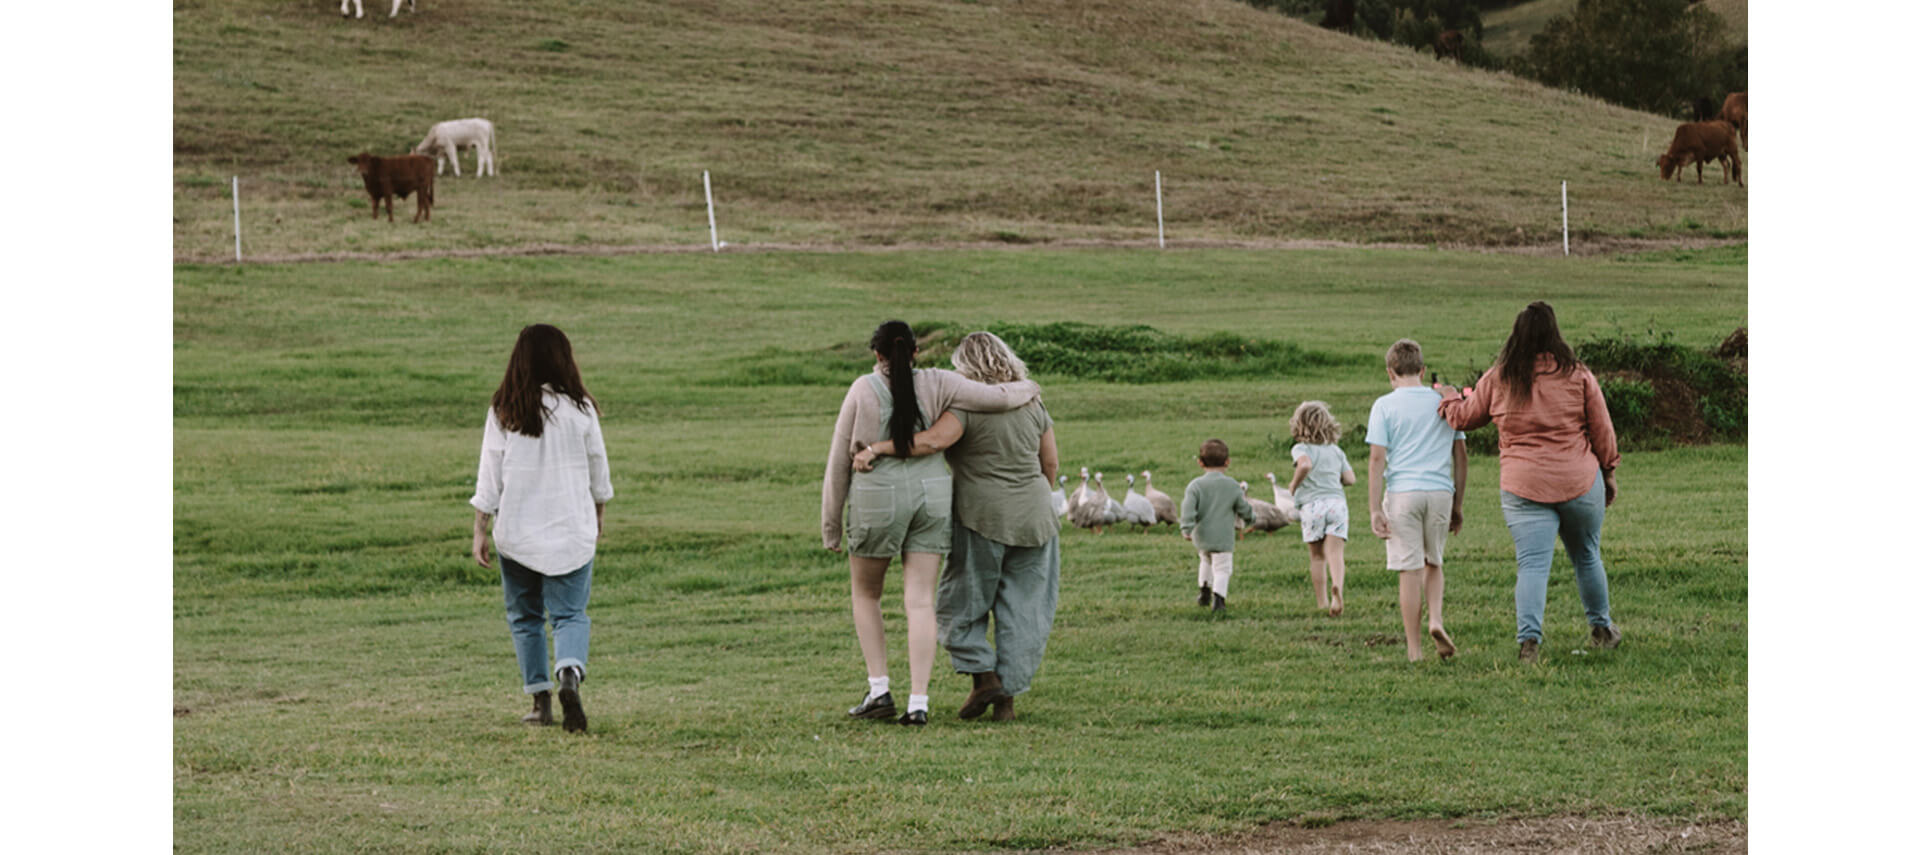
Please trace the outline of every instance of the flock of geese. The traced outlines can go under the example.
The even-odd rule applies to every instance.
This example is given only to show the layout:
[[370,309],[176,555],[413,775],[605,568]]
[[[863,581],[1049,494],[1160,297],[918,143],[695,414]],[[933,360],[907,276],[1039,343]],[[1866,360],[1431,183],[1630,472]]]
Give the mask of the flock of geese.
[[[1152,486],[1150,470],[1140,473],[1144,491],[1135,492],[1135,477],[1131,474],[1125,475],[1128,486],[1123,499],[1116,500],[1107,493],[1102,473],[1090,473],[1086,467],[1081,467],[1079,487],[1070,494],[1066,490],[1067,475],[1061,474],[1057,478],[1058,487],[1051,494],[1055,515],[1064,515],[1075,525],[1102,534],[1106,527],[1122,524],[1138,525],[1142,531],[1162,523],[1179,526],[1179,512],[1170,497]],[[1272,486],[1274,498],[1272,503],[1248,496],[1256,518],[1251,525],[1236,520],[1241,536],[1248,530],[1270,533],[1299,520],[1299,514],[1291,492],[1279,486],[1275,473],[1269,472],[1265,476]],[[1245,495],[1249,488],[1247,481],[1239,481],[1241,489]]]

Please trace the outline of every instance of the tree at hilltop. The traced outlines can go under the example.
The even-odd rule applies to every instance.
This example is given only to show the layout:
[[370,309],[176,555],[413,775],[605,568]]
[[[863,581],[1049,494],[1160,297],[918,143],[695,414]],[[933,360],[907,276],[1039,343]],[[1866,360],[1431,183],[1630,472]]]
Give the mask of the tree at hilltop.
[[1726,46],[1724,20],[1709,10],[1685,0],[1580,0],[1572,15],[1553,18],[1530,42],[1524,71],[1542,83],[1585,93],[1624,106],[1667,115],[1678,115],[1699,96],[1723,96],[1727,91],[1745,88],[1745,64],[1741,49]]

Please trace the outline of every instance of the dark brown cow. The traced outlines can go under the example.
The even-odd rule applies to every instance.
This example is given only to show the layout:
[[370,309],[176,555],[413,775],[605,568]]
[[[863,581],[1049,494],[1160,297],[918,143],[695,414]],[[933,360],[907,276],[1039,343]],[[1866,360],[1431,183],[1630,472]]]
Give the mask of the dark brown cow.
[[1433,46],[1436,59],[1451,58],[1458,62],[1463,60],[1464,36],[1460,30],[1447,30],[1437,34]]
[[1349,32],[1353,30],[1356,8],[1356,0],[1328,0],[1326,12],[1324,17],[1319,26],[1332,30]]
[[1732,124],[1738,128],[1742,147],[1749,150],[1747,92],[1737,92],[1729,95],[1722,106],[1718,119]]
[[1731,178],[1743,185],[1736,128],[1728,121],[1713,121],[1681,124],[1677,129],[1668,151],[1658,159],[1662,181],[1671,178],[1677,181],[1685,166],[1691,164],[1696,166],[1697,183],[1703,183],[1704,163],[1718,160],[1723,165],[1723,183],[1727,183],[1729,161]]
[[434,201],[433,186],[436,160],[430,156],[412,155],[382,157],[363,152],[347,160],[357,167],[372,201],[373,217],[377,219],[383,198],[386,204],[389,221],[393,222],[392,205],[394,195],[404,199],[411,193],[417,193],[417,208],[413,223],[431,219],[430,211]]

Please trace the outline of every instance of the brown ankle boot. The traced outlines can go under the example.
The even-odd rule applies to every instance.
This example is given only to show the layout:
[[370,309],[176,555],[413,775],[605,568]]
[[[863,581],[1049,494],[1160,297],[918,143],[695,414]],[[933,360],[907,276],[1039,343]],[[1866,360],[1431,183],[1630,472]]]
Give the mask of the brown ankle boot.
[[1005,699],[994,704],[994,714],[991,720],[998,721],[1011,721],[1015,719],[1014,704],[1014,697],[1009,694]]
[[548,690],[533,694],[533,710],[524,716],[521,720],[530,725],[547,726],[553,724],[553,719],[551,709],[551,694]]
[[990,705],[1012,697],[1004,689],[996,672],[973,673],[974,688],[960,707],[958,714],[961,719],[974,719],[985,713]]

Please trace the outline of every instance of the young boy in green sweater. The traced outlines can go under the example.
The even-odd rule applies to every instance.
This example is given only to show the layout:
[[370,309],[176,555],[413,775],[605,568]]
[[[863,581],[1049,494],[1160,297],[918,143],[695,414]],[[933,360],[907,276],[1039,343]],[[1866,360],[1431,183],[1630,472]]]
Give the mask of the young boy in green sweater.
[[1208,439],[1201,447],[1198,459],[1204,474],[1191,481],[1185,489],[1181,507],[1180,526],[1183,536],[1194,543],[1199,553],[1198,578],[1200,591],[1198,603],[1217,612],[1223,610],[1232,571],[1232,554],[1236,539],[1235,517],[1251,525],[1254,519],[1253,510],[1238,482],[1224,473],[1230,461],[1227,445],[1220,439]]

